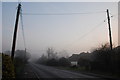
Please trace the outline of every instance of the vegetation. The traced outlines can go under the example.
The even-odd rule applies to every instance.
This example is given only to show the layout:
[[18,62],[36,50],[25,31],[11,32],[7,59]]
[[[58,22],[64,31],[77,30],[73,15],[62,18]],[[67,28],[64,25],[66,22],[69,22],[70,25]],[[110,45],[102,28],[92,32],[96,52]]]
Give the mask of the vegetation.
[[[119,69],[120,65],[120,46],[113,48],[113,50],[111,50],[108,44],[103,44],[105,45],[101,45],[101,47],[95,49],[90,53],[86,52],[88,53],[83,52],[79,54],[74,54],[68,58],[64,58],[64,57],[58,59],[54,51],[54,50],[49,49],[47,50],[48,56],[43,55],[37,62],[41,64],[52,66],[61,66],[63,68],[82,71],[84,71],[82,70],[92,72],[103,73],[104,75],[108,74],[114,76],[120,76],[120,67]],[[73,59],[74,62],[76,60],[78,63],[78,67],[74,68],[70,68],[70,63]]]
[[27,52],[23,50],[17,50],[15,53],[14,65],[15,67],[16,78],[22,77],[21,76],[21,75],[23,72],[25,65],[26,64],[27,64],[30,57],[30,53]]
[[47,56],[46,56],[43,54],[39,59],[37,62],[38,63],[50,66],[65,66],[63,67],[67,66],[70,66],[70,62],[67,58],[63,57],[59,58],[57,56],[57,52],[56,52],[51,48],[47,48],[49,49],[45,52],[47,52]]
[[66,58],[62,57],[61,59],[60,57],[58,64],[59,62],[59,66],[64,66],[65,67],[70,66],[70,61]]
[[13,63],[11,60],[10,56],[3,54],[2,55],[2,79],[7,78],[15,78],[14,64]]
[[6,53],[2,54],[2,79],[11,78],[16,78],[20,76],[21,75],[25,65],[28,61],[30,57],[30,53],[26,52],[23,50],[18,50],[16,51],[15,52],[15,56],[14,61],[12,61],[10,55],[9,57],[8,53],[4,54]]
[[120,68],[119,70],[120,64],[120,57],[119,59],[120,55],[119,52],[120,54],[120,47],[117,47],[115,48],[111,51],[108,44],[104,44],[106,45],[101,45],[103,46],[93,51],[92,54],[94,57],[94,59],[91,63],[90,61],[91,66],[91,70],[94,70],[102,72],[108,72],[114,75],[117,75],[115,74],[120,75]]
[[[80,55],[79,58],[78,62],[79,66],[80,67],[84,67],[85,69],[85,71],[95,72],[107,74],[114,76],[120,76],[120,68],[119,70],[120,64],[120,46],[119,46],[115,48],[113,48],[113,50],[110,49],[108,44],[105,44],[100,47],[91,52],[92,53],[90,53],[86,55],[88,56],[84,57],[79,54]],[[90,58],[87,58],[88,57]]]

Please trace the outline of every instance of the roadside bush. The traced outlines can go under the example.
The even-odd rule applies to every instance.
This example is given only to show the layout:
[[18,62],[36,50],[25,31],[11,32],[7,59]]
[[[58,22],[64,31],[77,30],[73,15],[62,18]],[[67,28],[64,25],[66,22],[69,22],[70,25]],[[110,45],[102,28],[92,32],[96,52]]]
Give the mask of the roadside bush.
[[11,60],[10,56],[3,54],[2,55],[2,79],[7,78],[15,78],[14,65],[12,61]]
[[79,66],[82,67],[83,67],[87,70],[89,70],[90,66],[90,61],[86,59],[82,58],[79,58],[78,63]]
[[26,64],[27,64],[30,57],[30,53],[29,53],[24,50],[19,50],[15,51],[14,65],[15,67],[16,78],[22,77],[21,76],[22,73],[23,75],[23,71]]
[[46,63],[46,65],[51,66],[58,66],[58,61],[57,60],[53,58],[54,59],[48,59]]
[[67,59],[63,57],[59,59],[58,62],[59,66],[66,66],[64,67],[69,66],[70,66],[70,61]]

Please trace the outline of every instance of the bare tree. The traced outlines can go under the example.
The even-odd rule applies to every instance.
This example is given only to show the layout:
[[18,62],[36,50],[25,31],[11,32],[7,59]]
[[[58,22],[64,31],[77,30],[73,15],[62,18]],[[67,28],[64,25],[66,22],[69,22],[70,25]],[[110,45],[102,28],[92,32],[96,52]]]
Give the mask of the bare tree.
[[57,57],[57,52],[55,52],[53,48],[48,48],[47,51],[48,59],[54,58],[55,60]]

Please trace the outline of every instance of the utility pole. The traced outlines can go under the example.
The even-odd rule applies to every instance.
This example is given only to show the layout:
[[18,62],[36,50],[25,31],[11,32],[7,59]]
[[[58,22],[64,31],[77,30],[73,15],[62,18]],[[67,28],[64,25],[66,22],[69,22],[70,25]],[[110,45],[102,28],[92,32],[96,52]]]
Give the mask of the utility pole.
[[108,24],[109,30],[109,34],[110,46],[111,51],[112,49],[112,38],[110,25],[110,21],[109,10],[107,8],[107,12]]
[[21,6],[20,2],[18,5],[18,7],[16,17],[15,28],[14,28],[13,41],[12,45],[11,58],[13,62],[15,50],[16,42],[17,33],[18,25],[19,18]]

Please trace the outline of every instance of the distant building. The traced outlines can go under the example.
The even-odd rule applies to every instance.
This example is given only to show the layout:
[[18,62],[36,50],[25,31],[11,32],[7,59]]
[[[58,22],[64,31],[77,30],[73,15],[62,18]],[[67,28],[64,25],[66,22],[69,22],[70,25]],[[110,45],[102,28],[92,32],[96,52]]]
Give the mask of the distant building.
[[73,55],[69,57],[69,61],[78,61],[79,57],[79,54],[71,54]]
[[86,59],[90,61],[93,60],[92,54],[91,54],[87,52],[88,53],[83,52],[79,54],[71,54],[73,55],[68,58],[71,63],[71,66],[78,66],[78,60],[81,58]]
[[76,61],[71,61],[71,66],[78,66],[78,62]]
[[79,54],[73,54],[73,55],[69,57],[69,61],[71,62],[71,66],[78,66],[78,64]]

